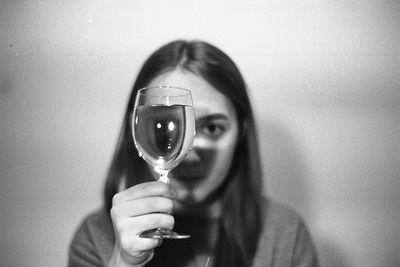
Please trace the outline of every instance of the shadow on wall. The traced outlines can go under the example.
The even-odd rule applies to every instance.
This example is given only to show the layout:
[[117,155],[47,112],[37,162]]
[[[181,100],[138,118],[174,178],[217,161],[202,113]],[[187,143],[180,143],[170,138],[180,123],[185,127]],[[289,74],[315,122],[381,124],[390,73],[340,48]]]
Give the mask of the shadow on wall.
[[[312,211],[312,189],[310,183],[310,178],[307,173],[307,165],[305,157],[301,149],[301,145],[299,139],[294,136],[289,127],[285,126],[282,122],[263,119],[259,125],[260,134],[259,138],[262,149],[264,175],[266,180],[265,185],[267,194],[273,198],[291,207],[296,211],[304,218],[307,225],[313,224],[309,221],[315,215]],[[315,244],[321,266],[328,267],[343,267],[350,266],[346,261],[340,245],[335,244],[333,240],[327,240],[318,236],[312,236]]]
[[278,200],[292,207],[302,215],[310,210],[310,188],[308,182],[304,159],[299,147],[289,128],[276,121],[268,120],[264,120],[259,124],[260,130],[260,141],[262,149],[264,175],[266,182],[266,190],[269,195]]

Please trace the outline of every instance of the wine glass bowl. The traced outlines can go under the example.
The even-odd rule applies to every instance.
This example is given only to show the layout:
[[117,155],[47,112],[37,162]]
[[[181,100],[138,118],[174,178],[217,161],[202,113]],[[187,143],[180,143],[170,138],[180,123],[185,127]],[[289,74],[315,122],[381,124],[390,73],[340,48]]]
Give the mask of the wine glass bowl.
[[[170,86],[157,86],[140,89],[137,94],[132,119],[132,131],[135,144],[139,154],[159,175],[159,181],[169,183],[168,173],[180,163],[185,157],[191,148],[194,140],[195,130],[195,118],[191,94],[189,90],[182,88]],[[190,236],[183,235],[164,229],[157,229],[152,232],[147,232],[141,235],[142,237],[159,238],[186,238]]]

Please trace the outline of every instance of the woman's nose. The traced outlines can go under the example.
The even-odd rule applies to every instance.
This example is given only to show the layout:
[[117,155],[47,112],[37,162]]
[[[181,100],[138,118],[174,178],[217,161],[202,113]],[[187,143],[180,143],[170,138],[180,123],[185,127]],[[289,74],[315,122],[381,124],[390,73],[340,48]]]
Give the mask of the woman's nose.
[[197,162],[201,160],[201,159],[199,152],[199,148],[200,150],[203,145],[204,147],[204,142],[201,137],[197,136],[194,139],[193,145],[192,148],[187,155],[185,159],[185,161]]
[[185,161],[194,162],[198,162],[200,161],[200,157],[195,146],[193,146],[193,147],[189,152],[185,158]]

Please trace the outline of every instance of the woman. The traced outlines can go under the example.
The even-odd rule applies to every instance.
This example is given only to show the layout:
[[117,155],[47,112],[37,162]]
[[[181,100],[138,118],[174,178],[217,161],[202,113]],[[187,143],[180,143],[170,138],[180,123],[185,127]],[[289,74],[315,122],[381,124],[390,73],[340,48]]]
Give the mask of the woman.
[[[211,266],[247,267],[254,266],[318,266],[313,245],[305,226],[295,213],[263,196],[261,168],[253,114],[245,83],[236,65],[226,54],[214,46],[200,41],[184,41],[178,40],[165,45],[153,53],[144,64],[133,87],[126,111],[120,136],[105,185],[104,208],[88,216],[78,229],[70,246],[69,266],[168,266],[172,267]],[[154,181],[157,176],[139,156],[134,146],[129,122],[137,91],[141,88],[161,84],[189,88],[192,93],[196,116],[196,135],[193,148],[183,162],[171,172],[172,186]],[[140,238],[142,232],[159,227],[173,229],[192,236],[187,240],[165,240]]]

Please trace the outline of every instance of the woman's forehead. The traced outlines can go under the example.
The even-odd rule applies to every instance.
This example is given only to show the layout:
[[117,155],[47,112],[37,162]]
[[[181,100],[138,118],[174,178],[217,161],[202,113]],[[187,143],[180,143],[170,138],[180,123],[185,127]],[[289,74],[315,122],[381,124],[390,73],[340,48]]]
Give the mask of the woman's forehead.
[[193,95],[193,103],[196,114],[196,116],[206,116],[212,114],[224,114],[228,115],[235,112],[232,104],[224,95],[220,94],[196,94],[194,91]]
[[190,90],[192,94],[193,102],[196,113],[196,115],[201,114],[221,113],[223,114],[235,112],[233,106],[230,100],[224,95],[216,89],[209,83],[199,76],[187,71],[175,70],[174,71],[165,73],[155,78],[148,86],[167,85],[181,87],[186,88]]

